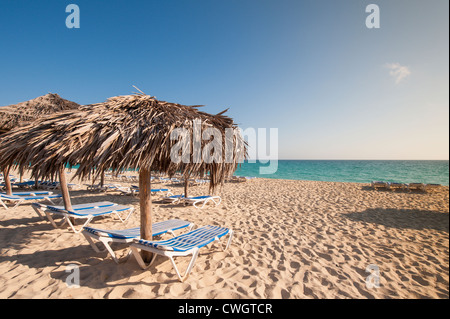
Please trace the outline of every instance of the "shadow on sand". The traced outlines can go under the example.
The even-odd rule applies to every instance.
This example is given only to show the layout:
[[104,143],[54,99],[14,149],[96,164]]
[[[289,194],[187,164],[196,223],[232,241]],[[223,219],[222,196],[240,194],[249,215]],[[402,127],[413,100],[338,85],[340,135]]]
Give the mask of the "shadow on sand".
[[435,211],[416,210],[406,209],[389,209],[378,208],[374,209],[368,209],[362,212],[357,212],[342,215],[353,221],[360,222],[374,223],[388,227],[396,228],[413,229],[419,230],[432,229],[449,233],[449,214]]
[[411,189],[411,190],[406,188],[404,189],[395,189],[379,188],[375,189],[371,186],[362,186],[361,189],[367,191],[377,192],[392,193],[400,193],[411,194],[424,195],[429,193],[432,191],[428,191],[417,189]]

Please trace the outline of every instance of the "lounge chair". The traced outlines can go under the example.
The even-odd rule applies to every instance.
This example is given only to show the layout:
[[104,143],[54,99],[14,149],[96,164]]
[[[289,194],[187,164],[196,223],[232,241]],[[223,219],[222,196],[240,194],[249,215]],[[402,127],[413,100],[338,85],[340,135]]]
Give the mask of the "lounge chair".
[[0,194],[0,202],[6,210],[8,208],[6,205],[5,201],[15,202],[15,206],[12,208],[15,208],[21,204],[22,203],[28,201],[32,201],[47,200],[53,204],[55,203],[51,199],[62,198],[62,195],[55,194],[37,195],[21,195],[23,196],[16,195],[12,195]]
[[241,183],[242,182],[246,182],[255,178],[256,177],[240,176],[232,176],[231,178],[231,182],[237,182]]
[[408,189],[411,190],[420,190],[425,191],[425,184],[421,183],[411,183],[407,184]]
[[389,184],[388,182],[380,181],[372,181],[371,186],[375,189],[382,188],[387,189],[389,188]]
[[[82,233],[85,237],[93,249],[98,253],[108,251],[116,263],[120,263],[109,243],[129,243],[136,239],[140,239],[140,227],[131,228],[123,230],[106,230],[87,227],[83,227]],[[152,225],[152,230],[153,236],[158,236],[169,233],[175,236],[174,231],[187,227],[190,231],[195,224],[182,220],[174,219],[156,223]],[[92,239],[97,239],[104,245],[105,249],[99,249]],[[130,249],[128,256],[130,255],[131,251]]]
[[173,204],[182,201],[184,197],[184,195],[170,195],[172,196],[167,196],[162,198],[162,201],[165,203],[171,203]]
[[[47,195],[51,195],[54,193],[51,191],[21,191],[19,192],[13,192],[12,195],[21,196],[32,196]],[[1,192],[0,194],[6,194],[6,192]]]
[[59,184],[59,182],[55,182],[45,181],[46,182],[42,182],[39,186],[42,188],[46,189],[50,189],[52,190],[58,188]]
[[203,179],[194,179],[194,185],[201,185],[206,183],[207,181]]
[[133,186],[129,187],[121,187],[116,190],[119,191],[124,195],[135,195],[138,193],[134,190],[138,190],[138,187],[136,186]]
[[177,178],[168,178],[160,177],[159,180],[161,183],[180,184],[181,182],[181,180]]
[[102,186],[99,184],[95,184],[97,185],[87,185],[87,190],[92,191],[106,192],[109,191],[119,190],[124,188],[122,185],[118,184],[105,184]]
[[171,178],[170,181],[171,184],[179,184],[183,182],[179,179],[177,178]]
[[391,183],[389,183],[389,189],[396,190],[402,190],[406,187],[405,184],[401,183],[397,183],[393,182]]
[[82,187],[78,184],[72,183],[68,183],[70,184],[67,184],[68,189],[73,190],[80,190],[81,188]]
[[[222,237],[229,234],[229,238],[226,246],[224,250],[228,248],[231,242],[233,233],[231,229],[215,226],[207,225],[189,232],[164,241],[148,241],[140,239],[135,239],[131,245],[131,249],[138,263],[142,269],[146,269],[152,265],[157,255],[165,256],[169,258],[175,270],[180,281],[182,282],[189,276],[197,257],[200,249],[212,242],[217,241]],[[191,260],[183,276],[181,275],[174,261],[174,257],[181,256],[187,256],[192,255]],[[139,249],[141,249],[153,253],[153,257],[148,265],[145,263],[140,254]]]
[[[82,204],[72,205],[72,209],[77,211],[80,210],[96,208],[103,207],[111,206],[115,205],[115,203],[107,201],[103,202],[99,202]],[[41,219],[44,219],[44,215],[40,213],[42,212],[49,207],[48,205],[38,204],[40,203],[35,203],[31,205],[35,211]],[[62,210],[66,209],[65,208],[64,206],[52,206],[53,209]]]
[[139,191],[139,187],[134,185],[130,186],[132,187],[121,187],[116,189],[122,193],[120,194],[127,195],[137,195]]
[[[212,196],[206,195],[208,196],[203,196],[191,197],[183,198],[182,201],[185,205],[192,205],[197,208],[202,209],[207,203],[211,202],[215,204],[215,206],[219,205],[221,202],[221,197],[219,196]],[[202,204],[201,207],[197,206],[198,205],[199,205]]]
[[[57,228],[67,223],[75,233],[80,233],[85,226],[87,226],[94,217],[103,216],[114,214],[118,217],[121,222],[125,222],[131,215],[135,208],[129,206],[119,205],[115,203],[107,202],[99,202],[97,203],[91,203],[72,206],[72,211],[65,210],[63,206],[51,206],[34,203],[33,207],[40,217],[41,215],[39,211],[43,211],[46,216],[55,228]],[[71,218],[76,219],[84,219],[86,220],[79,230],[75,229],[74,225],[71,220]],[[63,223],[58,226],[52,216],[50,216],[53,214],[59,215],[63,217]],[[124,219],[120,216],[119,212],[129,212]]]
[[199,185],[203,185],[210,182],[209,180],[203,179],[190,179],[189,181],[190,185],[195,186]]
[[[15,176],[11,174],[10,173],[9,178],[10,182],[12,183],[16,181],[17,180]],[[0,182],[3,184],[0,184],[0,186],[5,186],[4,182],[5,182],[3,174],[0,174]]]
[[126,195],[133,195],[134,193],[133,188],[129,187],[122,187],[117,189],[121,194]]
[[[139,187],[135,186],[131,186],[130,188],[124,188],[120,190],[122,194],[130,194],[136,196],[139,194]],[[169,189],[165,188],[163,189],[151,189],[151,194],[157,194],[166,193],[167,196],[170,196],[174,194],[172,193],[171,193]]]
[[25,182],[20,182],[12,183],[12,187],[13,186],[21,188],[27,188],[31,187],[35,185],[35,181],[23,181]]
[[[173,194],[170,190],[166,188],[161,188],[163,189],[151,189],[151,193],[154,194],[159,194],[164,193],[168,196],[172,196]],[[135,189],[135,192],[137,193],[139,192],[139,188]]]
[[443,185],[439,184],[425,184],[425,190],[437,189],[441,187]]

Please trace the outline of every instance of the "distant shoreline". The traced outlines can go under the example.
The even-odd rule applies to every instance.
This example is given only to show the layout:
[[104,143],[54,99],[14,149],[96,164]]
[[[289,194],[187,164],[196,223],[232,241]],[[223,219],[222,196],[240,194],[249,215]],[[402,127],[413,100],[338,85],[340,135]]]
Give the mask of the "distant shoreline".
[[401,183],[417,183],[449,185],[449,161],[445,160],[278,160],[277,163],[270,163],[277,168],[274,174],[260,174],[260,168],[269,166],[269,164],[255,163],[247,161],[239,165],[235,173],[238,176],[252,176],[273,179],[318,181],[341,182],[370,183],[373,181],[381,181]]

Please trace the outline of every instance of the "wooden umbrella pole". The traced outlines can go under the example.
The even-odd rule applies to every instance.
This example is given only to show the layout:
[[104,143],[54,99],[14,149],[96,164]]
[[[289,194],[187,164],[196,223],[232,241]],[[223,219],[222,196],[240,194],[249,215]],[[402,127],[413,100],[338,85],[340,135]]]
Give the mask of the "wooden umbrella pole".
[[105,172],[103,169],[101,173],[101,177],[100,186],[103,187],[104,185],[105,176]]
[[67,184],[65,170],[64,165],[60,165],[59,170],[60,186],[62,194],[64,203],[64,206],[66,210],[73,210],[72,207],[71,203],[70,196]]
[[188,197],[188,190],[189,180],[190,174],[188,174],[186,175],[185,176],[184,191],[184,195],[187,200]]
[[19,169],[19,182],[22,183],[23,183],[23,179],[24,169],[25,168],[21,167]]
[[[152,240],[152,214],[151,191],[151,174],[149,169],[141,168],[139,172],[139,184],[140,206],[140,215],[141,225],[140,234],[142,239],[147,240]],[[143,259],[146,263],[150,262],[153,254],[150,252],[142,250],[141,255]]]
[[95,173],[94,169],[90,170],[92,171],[92,186],[94,186],[95,182]]
[[6,194],[8,195],[12,195],[12,187],[11,182],[9,178],[10,167],[5,167],[3,171],[4,179],[6,190]]

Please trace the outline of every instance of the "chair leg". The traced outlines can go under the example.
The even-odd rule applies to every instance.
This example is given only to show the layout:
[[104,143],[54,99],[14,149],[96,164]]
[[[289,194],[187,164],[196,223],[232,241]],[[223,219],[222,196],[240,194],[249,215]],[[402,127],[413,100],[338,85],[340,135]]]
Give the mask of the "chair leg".
[[176,236],[174,232],[172,231],[174,230],[168,230],[167,233],[171,234],[174,238]]
[[218,197],[218,202],[216,202],[213,198],[213,200],[217,207],[221,202],[221,197]]
[[[54,228],[58,228],[58,226],[55,221],[52,217],[50,212],[44,211],[45,214],[47,218],[54,227]],[[64,222],[59,226],[61,226],[65,224],[66,220],[67,219],[63,218]]]
[[[195,201],[193,204],[193,206],[199,209],[203,209],[204,207],[210,199],[206,199],[208,200],[203,200]],[[197,203],[202,203],[203,201],[203,205],[200,207],[197,206]]]
[[5,209],[8,210],[8,208],[6,204],[0,199],[0,202]]
[[133,213],[134,209],[135,208],[131,208],[129,213],[128,214],[124,220],[120,215],[119,212],[116,211],[114,212],[121,222],[123,223],[128,220],[132,213]]
[[119,264],[119,261],[116,256],[115,253],[109,244],[109,241],[107,239],[101,238],[100,237],[100,241],[104,244],[104,246],[109,253],[116,264]]
[[[195,248],[192,253],[192,257],[188,266],[184,274],[185,275],[181,275],[176,264],[174,260],[173,255],[166,255],[170,260],[175,271],[180,281],[182,282],[187,279],[189,275],[198,256],[199,249]],[[157,254],[153,252],[153,257],[149,264],[146,264],[143,260],[140,254],[139,249],[133,246],[131,246],[131,250],[140,267],[145,270],[149,268],[153,263],[155,259]]]
[[21,200],[17,201],[17,202],[13,208],[15,208],[19,206],[23,201],[24,200]]
[[228,249],[230,245],[232,240],[233,234],[234,233],[233,230],[230,229],[229,234],[229,238],[226,246],[224,250],[224,251]]
[[83,229],[93,218],[93,216],[88,217],[85,223],[81,226],[79,230],[76,230],[75,227],[70,220],[70,217],[67,215],[65,215],[64,219],[69,225],[75,233],[80,233]]
[[149,264],[146,264],[142,258],[140,254],[139,249],[133,246],[130,247],[133,254],[140,267],[144,270],[148,269],[153,263],[156,258],[157,253],[153,253],[153,255],[152,259]]
[[38,208],[33,205],[32,207],[37,214],[41,219],[45,219],[44,218],[39,209],[40,208]]
[[136,209],[132,208],[131,208],[129,213],[125,219],[124,221],[127,221],[131,215],[134,211]]
[[220,239],[216,237],[214,240],[214,242],[218,241],[220,246],[222,250],[222,251],[226,251],[229,247],[231,243],[233,235],[233,230],[230,229],[228,235],[229,237],[224,249],[224,243],[219,241],[221,240]]
[[[116,264],[119,264],[120,262],[111,246],[108,244],[112,241],[108,238],[98,237],[96,238],[103,244],[104,248],[102,249],[97,246],[90,235],[87,232],[83,231],[82,233],[91,246],[94,250],[95,252],[100,253],[105,252],[109,252],[109,253]],[[133,251],[129,250],[126,257],[125,261],[128,259],[132,252]]]
[[192,270],[194,264],[198,256],[199,250],[198,248],[195,248],[193,252],[193,255],[189,264],[186,270],[184,275],[182,276],[179,271],[177,267],[173,258],[173,256],[169,256],[169,258],[176,273],[180,281],[183,282],[187,279],[189,275]]
[[100,253],[106,251],[106,249],[100,249],[94,242],[91,237],[91,236],[88,235],[83,232],[82,233],[90,245],[94,250],[95,252]]

